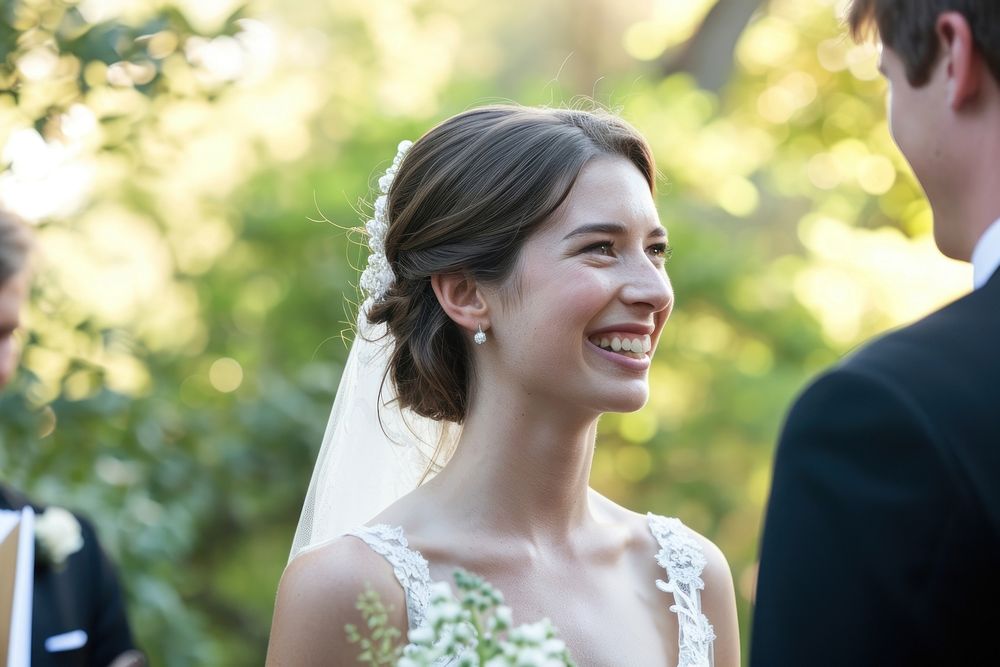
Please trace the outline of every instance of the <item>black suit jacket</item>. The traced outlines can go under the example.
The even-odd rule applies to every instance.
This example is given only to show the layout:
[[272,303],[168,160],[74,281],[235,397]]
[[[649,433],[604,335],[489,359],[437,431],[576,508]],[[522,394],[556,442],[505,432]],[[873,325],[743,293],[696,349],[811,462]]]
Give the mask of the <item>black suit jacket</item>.
[[1000,271],[985,286],[915,324],[890,334],[861,350],[810,385],[791,410],[777,451],[771,495],[764,526],[750,659],[752,667],[817,666],[1000,665],[1000,646],[996,641],[1000,583]]
[[[62,569],[57,570],[39,559],[36,551],[32,622],[32,667],[107,667],[118,655],[134,648],[120,586],[114,567],[99,545],[95,531],[88,521],[78,516],[82,529],[84,543],[81,550],[69,556]],[[82,629],[87,635],[87,641],[81,648],[51,653],[44,647],[45,639]],[[30,504],[37,514],[45,510],[14,491],[0,484],[0,509],[20,509]]]

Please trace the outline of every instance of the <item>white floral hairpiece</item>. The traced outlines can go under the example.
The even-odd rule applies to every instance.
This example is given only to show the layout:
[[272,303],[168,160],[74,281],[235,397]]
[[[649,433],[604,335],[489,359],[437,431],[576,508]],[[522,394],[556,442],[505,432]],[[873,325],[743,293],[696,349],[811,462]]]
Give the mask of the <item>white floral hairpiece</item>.
[[365,226],[367,232],[370,251],[367,265],[362,274],[359,285],[366,296],[362,311],[367,311],[371,305],[381,300],[391,287],[395,280],[395,276],[386,258],[384,244],[389,222],[387,195],[396,173],[405,154],[412,145],[412,141],[404,140],[398,145],[397,152],[392,164],[378,181],[380,193],[375,202],[373,219],[368,220]]

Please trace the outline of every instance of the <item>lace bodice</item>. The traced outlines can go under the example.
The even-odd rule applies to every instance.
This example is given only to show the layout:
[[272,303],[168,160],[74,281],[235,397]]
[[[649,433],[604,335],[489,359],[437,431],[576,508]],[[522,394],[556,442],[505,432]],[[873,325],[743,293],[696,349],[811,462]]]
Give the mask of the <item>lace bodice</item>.
[[[668,608],[677,615],[679,627],[679,667],[713,667],[714,630],[701,608],[700,592],[705,586],[702,575],[707,560],[698,542],[680,520],[648,513],[648,526],[660,548],[655,557],[658,564],[666,571],[667,579],[655,581],[656,588],[673,595],[674,603]],[[428,564],[420,553],[410,548],[401,527],[379,524],[372,526],[363,526],[347,532],[362,540],[392,566],[396,578],[404,590],[409,630],[415,629],[423,623],[429,600],[431,581]],[[445,661],[441,666],[454,663]]]
[[428,564],[420,553],[408,547],[408,543],[401,527],[396,527],[385,524],[377,524],[373,526],[364,526],[347,532],[361,539],[374,551],[383,557],[392,567],[396,578],[404,590],[406,603],[408,626],[411,630],[422,624],[428,606],[431,581]]
[[707,559],[698,543],[687,528],[678,519],[651,514],[647,514],[649,527],[660,547],[656,557],[657,563],[667,571],[667,581],[657,580],[656,585],[660,590],[672,594],[675,602],[669,609],[678,615],[679,631],[679,667],[711,667],[713,660],[714,629],[701,609],[700,591],[704,590],[705,584],[701,576],[707,563]]

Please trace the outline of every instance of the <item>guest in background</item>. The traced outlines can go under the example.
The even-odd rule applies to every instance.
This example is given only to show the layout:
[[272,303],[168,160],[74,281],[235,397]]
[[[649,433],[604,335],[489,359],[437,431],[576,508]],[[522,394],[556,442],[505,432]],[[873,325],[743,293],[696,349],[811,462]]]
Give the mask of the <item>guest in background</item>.
[[[146,664],[142,654],[135,649],[126,615],[122,592],[114,566],[100,547],[94,528],[88,521],[63,509],[34,503],[16,491],[0,483],[0,510],[16,510],[30,505],[36,513],[36,554],[32,622],[31,663],[33,667],[133,667]],[[32,241],[27,228],[10,214],[0,211],[0,390],[10,381],[18,364],[19,350],[14,334],[20,325],[20,311],[29,291],[30,273],[28,262]]]

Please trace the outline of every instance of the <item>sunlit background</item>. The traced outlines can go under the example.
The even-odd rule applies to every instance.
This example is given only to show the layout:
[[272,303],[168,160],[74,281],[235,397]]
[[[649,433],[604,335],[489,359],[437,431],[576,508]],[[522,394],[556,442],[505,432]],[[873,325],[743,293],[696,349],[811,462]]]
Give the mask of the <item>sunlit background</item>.
[[89,513],[122,571],[137,639],[156,665],[249,665],[263,662],[274,594],[342,365],[362,250],[349,232],[397,143],[470,106],[497,101],[563,106],[596,104],[617,110],[650,138],[662,175],[658,204],[675,252],[670,267],[678,302],[651,372],[652,397],[645,410],[603,418],[593,474],[595,487],[633,509],[678,516],[719,543],[733,568],[746,647],[756,570],[755,559],[775,440],[786,408],[809,378],[872,335],[914,319],[970,287],[971,269],[943,259],[932,246],[930,209],[888,134],[875,45],[856,45],[843,34],[842,3],[822,0],[512,0],[503,3],[465,0],[175,0],[7,0],[0,10],[0,204],[35,224],[41,247],[19,381],[0,397],[0,470],[4,479],[41,500]]

